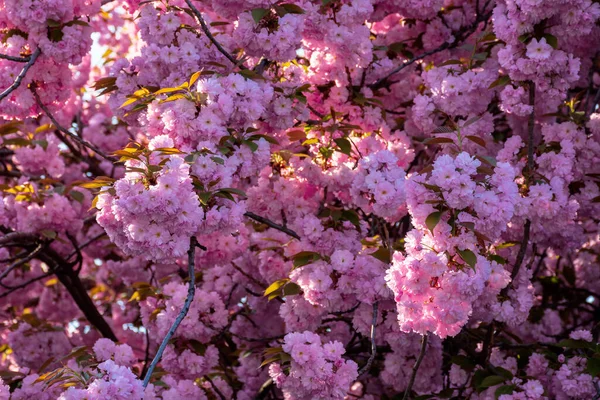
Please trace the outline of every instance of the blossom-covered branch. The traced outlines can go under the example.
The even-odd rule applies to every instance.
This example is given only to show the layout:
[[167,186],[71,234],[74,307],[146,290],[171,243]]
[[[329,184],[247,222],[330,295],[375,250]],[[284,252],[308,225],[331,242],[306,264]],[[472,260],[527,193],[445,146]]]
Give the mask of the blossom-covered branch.
[[41,53],[40,48],[37,48],[31,55],[26,64],[10,86],[0,93],[0,102],[9,95],[20,86],[22,81],[25,77],[30,68],[32,67]]

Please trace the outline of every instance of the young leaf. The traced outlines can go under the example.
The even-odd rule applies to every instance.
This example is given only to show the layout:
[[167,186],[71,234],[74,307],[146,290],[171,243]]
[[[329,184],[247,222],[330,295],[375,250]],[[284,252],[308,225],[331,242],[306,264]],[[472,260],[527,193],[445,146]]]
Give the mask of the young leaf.
[[433,233],[434,228],[436,227],[440,220],[442,213],[438,211],[432,213],[428,215],[425,221],[425,223],[429,230]]
[[488,89],[491,89],[497,87],[502,87],[508,84],[511,80],[509,76],[501,76],[489,85]]
[[486,146],[486,141],[481,138],[477,136],[471,135],[467,135],[466,138],[471,141],[479,145],[480,146],[485,148]]
[[493,375],[485,378],[483,380],[479,386],[481,388],[486,388],[490,387],[495,386],[505,381],[505,378],[501,376],[497,375]]
[[251,11],[251,14],[254,20],[257,24],[261,21],[264,16],[266,16],[269,11],[268,9],[262,8],[256,8]]
[[462,259],[472,268],[475,269],[475,266],[477,262],[477,258],[475,254],[470,250],[467,249],[463,250],[457,249],[457,251]]
[[340,153],[341,152],[347,155],[351,155],[351,150],[352,152],[350,141],[346,138],[336,138],[338,139],[334,139],[334,141],[340,149]]
[[285,284],[289,282],[291,280],[288,278],[283,278],[285,279],[281,279],[274,282],[266,289],[265,290],[263,296],[268,296],[282,288]]
[[452,139],[443,137],[437,137],[435,138],[430,138],[424,141],[424,144],[428,144],[426,145],[433,144],[439,144],[450,143],[454,143],[454,141]]
[[318,253],[310,251],[302,251],[292,256],[294,268],[298,268],[316,261],[321,259],[321,255]]

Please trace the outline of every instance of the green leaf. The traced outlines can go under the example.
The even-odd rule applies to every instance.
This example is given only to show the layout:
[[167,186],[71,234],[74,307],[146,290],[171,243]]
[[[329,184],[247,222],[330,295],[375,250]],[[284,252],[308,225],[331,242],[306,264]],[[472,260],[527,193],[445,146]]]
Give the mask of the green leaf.
[[370,255],[387,264],[391,263],[391,254],[390,249],[380,246],[375,252],[371,253],[370,254]]
[[55,20],[51,19],[48,19],[46,23],[47,23],[48,27],[54,28],[56,27],[60,27],[62,25],[60,21]]
[[542,36],[546,39],[546,41],[552,48],[557,49],[558,45],[558,39],[553,35],[547,33]]
[[523,43],[527,43],[531,38],[532,37],[530,33],[527,33],[520,35],[518,38],[519,41]]
[[500,244],[494,247],[497,249],[502,249],[512,247],[519,244],[519,242],[511,241],[512,242],[507,242]]
[[[214,162],[221,165],[224,165],[225,162],[223,158],[218,157],[214,156],[211,156],[210,159]],[[193,158],[192,161],[190,162],[193,162]],[[187,159],[186,160],[187,162]]]
[[235,194],[243,198],[246,198],[247,196],[244,191],[234,188],[223,188],[218,191],[223,192],[234,194]]
[[472,268],[475,269],[475,266],[477,262],[477,258],[475,254],[470,250],[467,249],[463,250],[457,249],[457,251],[462,259]]
[[512,394],[514,390],[514,385],[505,385],[498,387],[495,392],[495,398],[498,399],[501,395],[506,394]]
[[457,365],[467,372],[470,372],[474,370],[476,366],[476,363],[471,359],[465,356],[460,355],[456,355],[451,358],[452,363]]
[[509,76],[501,76],[489,85],[488,89],[491,89],[497,87],[502,87],[508,84],[511,80]]
[[472,59],[483,61],[481,60],[486,60],[489,55],[487,52],[481,52],[473,55]]
[[71,190],[69,194],[71,198],[72,198],[80,203],[82,203],[84,199],[84,197],[83,193],[79,192],[80,191]]
[[261,139],[261,138],[265,140],[269,143],[274,144],[279,144],[279,142],[274,138],[270,136],[262,134],[256,134],[249,137],[248,136],[248,140],[253,141],[255,141]]
[[48,144],[47,140],[34,140],[30,143],[37,145],[38,145],[44,149],[45,150],[47,149],[48,145]]
[[340,149],[340,152],[347,155],[351,155],[351,145],[350,141],[346,138],[336,138],[338,139],[334,139],[334,141]]
[[493,375],[491,376],[485,377],[478,387],[482,388],[486,388],[498,385],[502,383],[506,380],[504,377],[497,375]]
[[502,257],[498,255],[493,254],[488,257],[491,261],[494,261],[498,263],[498,264],[505,265],[507,261]]
[[287,296],[296,295],[302,292],[300,286],[293,282],[288,282],[287,284],[283,286],[283,290],[282,292],[283,296]]
[[317,261],[321,259],[321,255],[318,253],[310,251],[302,251],[292,256],[294,268],[298,268],[311,263]]
[[566,348],[575,349],[581,349],[592,348],[594,345],[591,343],[587,342],[583,340],[565,339],[556,344],[558,345],[557,346]]
[[314,144],[319,143],[319,139],[317,138],[310,138],[312,139],[308,139],[303,142],[302,145],[310,145]]
[[258,149],[258,145],[255,142],[247,140],[242,140],[242,143],[248,146],[252,152],[254,152]]
[[288,3],[284,4],[280,4],[279,6],[285,9],[286,12],[292,14],[304,14],[305,12],[302,8],[297,5]]
[[251,10],[251,14],[255,22],[258,23],[261,21],[264,16],[266,16],[269,11],[268,9],[262,8],[254,8],[256,9]]
[[10,139],[5,139],[2,144],[4,146],[11,145],[22,146],[20,147],[27,146],[28,146],[32,143],[28,140],[23,138],[14,138]]
[[285,279],[281,279],[274,282],[266,289],[265,290],[263,296],[268,296],[272,294],[282,288],[285,284],[289,282],[291,280],[288,278],[283,278]]
[[451,65],[461,65],[463,64],[462,61],[455,59],[450,59],[452,60],[448,60],[437,66],[440,67]]
[[43,236],[50,239],[54,239],[57,237],[57,233],[55,231],[46,229],[44,230],[41,231],[41,232]]
[[210,192],[200,192],[199,194],[198,192],[198,197],[201,204],[207,206],[209,201],[212,196],[212,193]]
[[495,367],[495,370],[503,377],[507,380],[512,380],[514,376],[513,375],[510,371],[504,368],[500,367]]
[[587,360],[586,372],[592,376],[593,377],[599,376],[600,374],[600,360],[599,358],[595,358],[589,357]]
[[441,218],[442,212],[438,211],[432,213],[428,215],[425,221],[425,223],[429,230],[433,233],[434,228],[436,227],[439,222]]
[[359,229],[360,229],[360,220],[359,216],[357,212],[353,210],[343,210],[341,216],[341,218],[350,222]]

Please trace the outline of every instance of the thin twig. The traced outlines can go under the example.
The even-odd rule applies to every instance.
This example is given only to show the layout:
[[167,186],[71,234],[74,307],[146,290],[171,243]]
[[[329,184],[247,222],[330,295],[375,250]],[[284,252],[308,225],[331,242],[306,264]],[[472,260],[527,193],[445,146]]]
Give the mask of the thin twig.
[[103,158],[114,163],[116,159],[106,155],[99,149],[94,145],[74,134],[60,125],[50,111],[42,102],[35,88],[30,88],[33,94],[39,107],[41,108],[51,121],[54,126],[61,132],[66,135],[78,142],[80,144],[90,149]]
[[22,81],[26,75],[28,71],[33,65],[37,59],[41,52],[40,48],[37,48],[32,54],[28,62],[23,68],[11,86],[10,86],[1,93],[0,94],[0,102],[5,98],[11,93],[19,87]]
[[251,212],[246,212],[244,215],[249,218],[261,223],[268,225],[270,227],[280,231],[299,240],[301,240],[300,236],[294,231],[281,225],[274,222],[268,219]]
[[193,235],[190,239],[190,245],[188,251],[188,268],[189,278],[188,293],[183,307],[170,329],[168,331],[161,344],[144,377],[143,386],[147,387],[153,372],[174,333],[187,314],[194,298],[195,290],[195,273],[194,269],[195,259],[195,250],[197,246],[197,240]]
[[412,386],[414,385],[415,378],[426,351],[428,337],[426,333],[422,336],[420,352],[416,361],[413,367],[411,376],[407,387],[404,393],[403,400],[407,400],[410,398],[410,394],[412,390]]
[[223,394],[214,383],[208,375],[204,376],[204,377],[211,385],[216,394],[218,395],[221,400],[226,400],[225,396]]
[[11,61],[24,63],[29,61],[31,58],[31,56],[23,57],[19,57],[2,54],[0,54],[0,59],[5,59]]
[[371,327],[371,332],[370,336],[371,344],[371,354],[367,362],[359,371],[359,376],[360,376],[369,371],[375,358],[377,349],[376,342],[376,329],[378,313],[378,302],[373,303],[373,315]]
[[[527,174],[526,179],[528,184],[529,184],[533,175],[534,165],[534,139],[535,117],[535,83],[531,81],[529,83],[529,103],[532,108],[528,122],[528,147],[527,170]],[[511,275],[511,281],[501,292],[501,296],[506,296],[507,292],[513,285],[514,280],[517,276],[523,263],[528,246],[531,226],[531,221],[527,218],[524,225],[523,237],[520,246]]]
[[13,263],[4,271],[0,274],[0,281],[2,281],[11,271],[33,259],[42,249],[44,245],[41,242],[37,247],[26,256],[23,258]]
[[[82,244],[78,247],[79,251],[80,251],[91,244],[95,241],[105,236],[107,236],[106,232],[101,232],[103,233],[98,234]],[[77,250],[75,250],[66,257],[66,260],[69,260],[71,257],[77,253]]]
[[30,284],[45,278],[53,274],[53,272],[49,272],[34,278],[33,278],[17,286],[11,287],[11,289],[3,293],[0,293],[0,298],[3,298],[14,292],[27,286]]
[[534,82],[530,80],[529,85],[529,103],[532,108],[532,110],[529,116],[528,125],[528,157],[527,161],[528,175],[528,180],[532,178],[534,166],[534,139],[535,117],[535,93],[536,87]]
[[491,12],[482,15],[478,15],[474,23],[464,29],[464,30],[453,33],[456,37],[453,43],[446,42],[434,49],[425,52],[409,60],[398,66],[374,83],[368,86],[372,89],[378,89],[384,87],[388,83],[391,76],[401,71],[405,68],[426,57],[437,53],[447,49],[451,49],[458,46],[477,29],[479,23],[486,20],[491,16]]
[[146,344],[145,351],[144,364],[142,370],[140,374],[140,379],[142,379],[145,375],[148,367],[149,357],[150,342],[149,331],[148,329],[145,329],[145,334]]
[[224,49],[218,41],[214,37],[210,31],[199,10],[192,4],[190,0],[185,0],[186,3],[190,8],[196,17],[201,26],[202,29],[209,39],[222,54],[235,65],[242,69],[247,69],[243,65]]

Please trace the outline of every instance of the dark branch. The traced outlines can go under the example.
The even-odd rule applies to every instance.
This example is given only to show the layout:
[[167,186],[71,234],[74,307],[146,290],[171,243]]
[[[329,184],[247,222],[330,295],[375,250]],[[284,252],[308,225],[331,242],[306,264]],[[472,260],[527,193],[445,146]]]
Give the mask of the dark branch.
[[11,93],[19,87],[22,81],[26,75],[28,71],[33,65],[41,53],[41,51],[38,47],[32,54],[28,62],[23,68],[11,86],[10,86],[1,93],[0,94],[0,102],[5,98]]
[[24,63],[29,61],[31,59],[31,55],[26,57],[19,57],[2,54],[0,54],[0,59],[5,59],[11,61]]
[[378,302],[373,303],[373,315],[371,327],[371,332],[370,336],[371,344],[371,354],[366,364],[359,371],[359,377],[369,371],[375,358],[377,349],[376,342],[376,329],[378,313]]
[[60,125],[46,106],[42,103],[40,98],[35,88],[30,88],[33,94],[39,107],[41,108],[51,121],[54,126],[61,132],[74,140],[79,143],[79,144],[88,148],[103,158],[109,161],[113,162],[117,161],[115,159],[106,155],[99,149],[94,145],[74,134]]
[[274,222],[268,219],[251,212],[246,212],[244,215],[247,217],[264,224],[270,227],[280,231],[299,240],[301,240],[300,236],[294,231],[288,228]]
[[190,239],[190,245],[188,251],[188,271],[190,280],[188,287],[188,293],[183,307],[161,343],[161,344],[157,352],[148,369],[144,378],[143,386],[146,387],[148,384],[155,368],[159,362],[171,338],[180,324],[188,313],[191,304],[194,298],[195,292],[195,273],[194,269],[195,263],[195,250],[198,244],[197,240],[193,235]]
[[446,42],[434,49],[423,53],[411,59],[396,67],[385,76],[374,83],[368,86],[372,89],[376,90],[386,86],[391,83],[394,83],[389,81],[390,77],[416,62],[422,59],[447,49],[451,49],[457,47],[476,30],[480,23],[490,18],[491,12],[484,14],[479,14],[473,24],[457,32],[454,32],[455,39],[453,43]]
[[[528,184],[530,183],[533,176],[534,166],[534,139],[535,117],[535,82],[529,82],[529,103],[532,108],[528,122],[528,146],[527,171],[526,179]],[[520,246],[511,275],[511,281],[501,292],[501,296],[506,296],[508,290],[512,287],[514,279],[517,277],[525,257],[529,241],[531,224],[530,220],[526,219],[524,226],[523,238],[521,242]]]
[[426,333],[422,336],[420,352],[417,359],[413,367],[411,376],[407,387],[404,393],[403,400],[409,400],[410,396],[418,370],[423,359],[426,351],[428,337]]
[[243,65],[230,54],[221,45],[214,37],[210,31],[202,15],[198,9],[192,4],[190,0],[185,0],[186,3],[190,8],[196,17],[201,26],[202,29],[209,39],[222,54],[230,61],[241,69],[246,69]]
[[21,259],[14,262],[9,266],[8,265],[7,269],[0,274],[0,282],[13,270],[26,263],[33,259],[42,249],[44,245],[40,243],[36,248],[27,255]]
[[53,272],[49,272],[34,278],[33,278],[19,285],[13,287],[5,292],[0,294],[0,298],[3,298],[14,292],[18,290],[26,287],[30,284],[45,278],[53,274],[51,273]]

